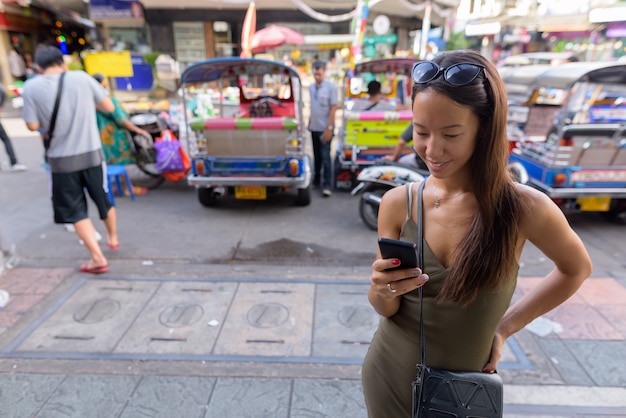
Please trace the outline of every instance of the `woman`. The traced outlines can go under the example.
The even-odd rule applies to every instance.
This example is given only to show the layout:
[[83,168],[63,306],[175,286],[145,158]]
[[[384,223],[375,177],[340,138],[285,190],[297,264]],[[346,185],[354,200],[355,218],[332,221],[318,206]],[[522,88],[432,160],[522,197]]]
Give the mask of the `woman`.
[[[399,259],[382,259],[379,251],[373,266],[368,298],[375,310],[383,317],[363,364],[363,388],[370,417],[394,417],[411,416],[411,384],[420,360],[418,287],[423,286],[426,365],[449,370],[494,372],[498,366],[505,340],[536,318],[561,304],[573,294],[591,273],[591,260],[580,239],[570,227],[562,212],[546,195],[529,187],[513,183],[507,173],[508,142],[506,132],[507,105],[505,88],[494,66],[478,53],[471,51],[451,51],[440,54],[432,61],[417,62],[413,69],[413,105],[414,149],[431,170],[423,191],[423,228],[424,266],[400,266]],[[410,196],[405,186],[391,190],[384,195],[380,207],[378,225],[378,236],[416,242],[417,197],[418,185],[411,185]],[[521,253],[526,241],[531,242],[554,262],[554,268],[539,285],[509,307],[515,287]],[[401,267],[394,271],[384,271],[393,267]]]
[[[111,113],[96,111],[97,123],[102,143],[102,147],[107,165],[125,165],[134,164],[135,162],[128,136],[128,131],[141,136],[150,137],[150,133],[132,123],[129,119],[128,114],[119,103],[115,97],[110,96],[116,109]],[[108,79],[101,74],[94,74],[93,77],[106,89],[108,89]],[[137,195],[145,194],[148,189],[141,187],[133,186],[133,192]]]

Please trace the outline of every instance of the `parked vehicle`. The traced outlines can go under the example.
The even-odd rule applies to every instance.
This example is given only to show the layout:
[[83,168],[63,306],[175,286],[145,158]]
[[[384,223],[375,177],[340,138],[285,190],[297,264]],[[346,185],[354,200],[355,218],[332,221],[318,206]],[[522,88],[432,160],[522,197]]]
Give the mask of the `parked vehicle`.
[[383,195],[389,190],[395,187],[403,185],[410,182],[418,182],[423,181],[428,174],[428,171],[393,162],[380,160],[372,165],[370,165],[360,171],[357,177],[358,183],[351,193],[353,196],[362,193],[359,205],[359,214],[362,220],[367,227],[373,230],[377,230],[377,225],[379,206]]
[[[412,120],[412,112],[410,108],[411,91],[410,86],[410,71],[416,60],[411,58],[394,58],[390,59],[378,59],[360,63],[346,73],[342,98],[344,108],[341,126],[339,130],[334,170],[334,177],[335,188],[341,190],[350,190],[356,185],[358,173],[364,168],[372,165],[381,158],[392,153],[402,133]],[[354,102],[366,98],[368,83],[373,80],[379,81],[382,86],[381,90],[387,102],[402,108],[401,110],[389,111],[363,110],[353,111]],[[407,149],[407,153],[412,151]]]
[[547,194],[566,212],[602,212],[614,216],[626,211],[626,64],[614,62],[606,63],[567,63],[547,70],[536,78],[529,103],[528,117],[524,129],[524,138],[510,156],[510,167],[514,174],[527,179],[527,183]]
[[[295,204],[303,206],[309,204],[311,199],[311,162],[305,151],[302,92],[300,77],[294,68],[278,62],[249,58],[230,57],[211,59],[191,65],[182,73],[181,80],[185,108],[184,117],[190,156],[192,160],[191,173],[188,177],[188,184],[196,187],[199,201],[204,206],[215,206],[222,197],[233,196],[237,199],[266,199],[273,193],[296,190]],[[213,109],[213,102],[217,101],[220,105],[233,100],[226,100],[225,95],[232,96],[232,87],[238,88],[238,108],[235,116],[224,116],[224,109]],[[202,109],[212,108],[210,113],[203,113]]]
[[152,189],[156,188],[162,184],[165,180],[164,175],[156,167],[156,150],[154,146],[154,142],[157,137],[161,136],[162,132],[168,128],[167,122],[161,115],[153,113],[139,113],[130,117],[130,122],[152,134],[149,138],[139,135],[131,135],[129,131],[127,136],[131,146],[135,160],[135,165],[139,170],[138,172],[132,171],[129,174],[136,185]]
[[501,60],[497,63],[497,67],[517,67],[522,66],[542,64],[556,66],[568,62],[575,62],[580,61],[574,52],[531,52],[529,53],[524,53],[511,55]]
[[533,86],[537,77],[552,67],[549,65],[541,64],[543,65],[531,65],[512,68],[507,68],[504,72],[502,67],[499,71],[506,87],[508,104],[507,128],[511,145],[511,149],[515,147],[517,141],[524,138],[524,130],[527,119],[528,121],[529,103],[533,90]]

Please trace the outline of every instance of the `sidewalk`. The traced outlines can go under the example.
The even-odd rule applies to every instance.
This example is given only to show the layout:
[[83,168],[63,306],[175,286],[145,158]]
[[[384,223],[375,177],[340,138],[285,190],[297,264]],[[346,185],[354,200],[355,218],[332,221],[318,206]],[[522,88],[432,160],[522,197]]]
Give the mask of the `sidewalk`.
[[[276,207],[266,206],[258,219],[280,226],[253,233],[247,226],[253,216],[241,207],[207,212],[197,204],[193,191],[170,184],[133,202],[120,199],[120,222],[128,239],[119,254],[108,254],[115,268],[108,274],[96,277],[76,273],[77,239],[51,223],[46,174],[38,164],[42,145],[17,116],[2,120],[30,169],[25,173],[3,173],[0,189],[12,191],[10,201],[2,200],[2,214],[8,214],[8,234],[18,243],[19,266],[0,276],[0,288],[10,292],[9,302],[0,312],[0,418],[46,417],[366,417],[360,382],[360,365],[378,320],[365,298],[374,235],[356,221],[348,240],[324,224],[324,234],[315,245],[316,225],[303,224],[289,231],[279,222],[298,223],[316,209],[326,214],[329,224],[333,218],[351,222],[352,202],[339,195],[313,202],[311,209],[285,210],[275,219]],[[508,340],[499,371],[505,381],[505,417],[626,417],[626,343],[626,279],[623,268],[614,267],[615,273],[590,278],[573,299]],[[246,264],[246,259],[263,260],[262,252],[246,258],[246,253],[285,237],[317,251],[335,252],[314,265]],[[516,297],[534,283],[532,269],[541,269],[541,261],[533,259],[524,268]],[[213,264],[230,248],[240,249],[238,263]],[[597,259],[616,249],[607,244],[594,249]],[[175,221],[146,231],[145,224],[155,225],[163,215]],[[597,241],[608,239],[606,233],[593,235]],[[154,245],[165,235],[169,242]]]
[[[0,405],[12,405],[0,411],[0,417],[131,417],[150,416],[175,417],[366,417],[360,382],[360,364],[378,319],[366,302],[367,282],[358,277],[331,277],[321,268],[294,268],[287,274],[277,266],[251,266],[245,274],[230,266],[190,267],[166,266],[158,276],[123,274],[88,277],[66,268],[39,268],[26,262],[0,277],[0,287],[12,294],[9,304],[0,311]],[[612,278],[592,278],[575,297],[546,318],[509,340],[499,369],[505,383],[505,417],[541,416],[545,417],[626,416],[626,390],[620,370],[625,370],[624,340],[626,329],[624,301],[626,289]],[[532,285],[534,278],[520,278],[519,292]]]

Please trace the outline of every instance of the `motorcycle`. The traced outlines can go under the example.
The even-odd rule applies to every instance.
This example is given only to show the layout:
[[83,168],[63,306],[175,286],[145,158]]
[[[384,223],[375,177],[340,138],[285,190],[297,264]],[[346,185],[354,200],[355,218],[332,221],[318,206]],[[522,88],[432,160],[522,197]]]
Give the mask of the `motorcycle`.
[[156,168],[156,150],[154,146],[155,139],[162,135],[163,131],[171,128],[168,124],[166,118],[160,114],[150,113],[138,113],[130,116],[130,121],[135,125],[147,131],[151,137],[146,137],[139,135],[133,135],[127,130],[127,138],[130,144],[135,160],[135,164],[138,170],[130,170],[129,174],[132,178],[134,184],[150,189],[154,189],[160,186],[165,180],[165,175]]
[[411,182],[419,182],[424,181],[429,174],[428,170],[395,162],[380,160],[373,165],[366,167],[358,174],[357,179],[358,183],[350,193],[354,196],[362,192],[361,198],[359,204],[359,214],[362,220],[368,228],[376,231],[377,229],[379,207],[382,197],[388,190],[405,184]]

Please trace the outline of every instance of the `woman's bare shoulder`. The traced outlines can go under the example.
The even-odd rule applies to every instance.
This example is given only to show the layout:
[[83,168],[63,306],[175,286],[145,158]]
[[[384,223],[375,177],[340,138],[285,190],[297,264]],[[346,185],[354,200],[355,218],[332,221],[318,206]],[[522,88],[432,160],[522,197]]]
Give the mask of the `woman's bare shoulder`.
[[[390,228],[399,232],[402,224],[406,218],[407,210],[407,185],[403,186],[399,186],[389,190],[383,195],[379,210],[378,224],[380,233],[382,229]],[[412,195],[415,196],[416,190],[415,184],[413,186]]]
[[524,218],[521,225],[527,236],[533,236],[537,234],[541,234],[553,228],[565,228],[568,224],[562,211],[552,200],[549,196],[539,190],[527,185],[517,184],[517,188],[524,200],[524,206],[526,210],[522,211]]

